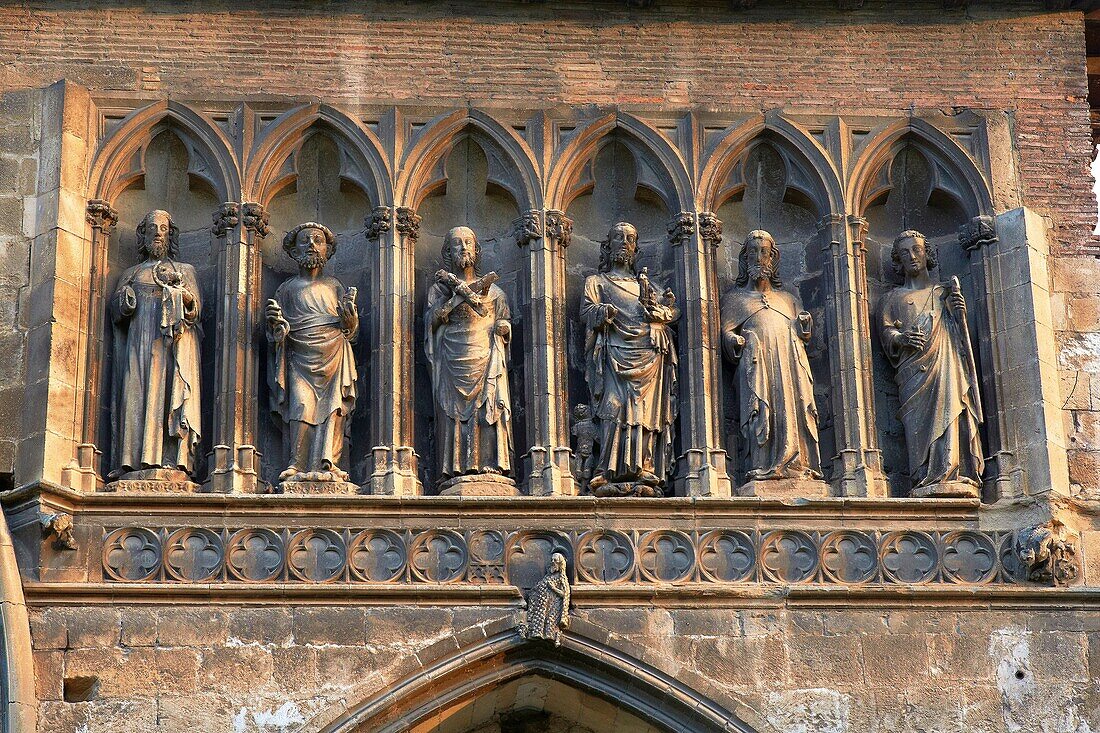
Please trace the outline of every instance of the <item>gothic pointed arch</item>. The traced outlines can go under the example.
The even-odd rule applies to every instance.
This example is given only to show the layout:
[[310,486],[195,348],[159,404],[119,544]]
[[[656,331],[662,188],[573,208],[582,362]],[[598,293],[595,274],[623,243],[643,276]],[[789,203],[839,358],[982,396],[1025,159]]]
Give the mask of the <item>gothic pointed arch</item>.
[[335,107],[325,104],[309,104],[289,110],[267,125],[259,134],[249,154],[245,174],[244,198],[266,204],[277,194],[296,180],[295,155],[313,134],[326,134],[338,144],[341,154],[338,174],[341,180],[349,182],[361,189],[375,205],[393,201],[392,171],[383,151],[384,147],[376,134],[360,122]]
[[788,187],[811,204],[819,216],[842,210],[844,196],[840,174],[824,148],[802,127],[780,115],[756,117],[736,127],[730,129],[708,150],[699,179],[698,204],[701,211],[715,211],[730,198],[742,193],[747,183],[741,169],[754,146],[768,143],[779,151],[787,168]]
[[89,198],[113,202],[117,195],[143,177],[145,173],[145,152],[151,142],[163,131],[170,128],[187,148],[189,158],[188,175],[202,182],[221,200],[234,200],[241,188],[240,166],[234,153],[232,143],[222,130],[206,115],[176,100],[164,100],[136,110],[120,122],[98,147],[89,174]]
[[965,148],[948,134],[927,121],[915,117],[886,126],[858,147],[848,177],[847,209],[856,216],[864,216],[868,207],[879,201],[898,182],[892,179],[892,162],[906,147],[916,151],[931,165],[933,193],[939,192],[951,198],[971,217],[993,214],[992,194],[988,180]]
[[445,165],[450,151],[464,139],[472,139],[487,157],[488,184],[508,193],[520,211],[542,207],[542,188],[539,182],[539,165],[535,155],[525,140],[512,128],[504,125],[483,111],[470,109],[458,111],[436,117],[421,128],[413,143],[403,154],[403,174],[399,176],[396,188],[396,202],[416,210],[425,199],[447,185]]
[[549,172],[546,185],[548,207],[565,211],[574,199],[592,190],[594,183],[592,164],[600,150],[612,143],[623,144],[634,156],[638,174],[637,185],[659,197],[668,213],[692,210],[693,188],[686,161],[670,140],[652,125],[632,115],[620,111],[597,118],[573,133],[556,155]]
[[611,643],[599,642],[574,630],[564,633],[561,646],[524,640],[515,629],[503,629],[445,654],[417,665],[417,669],[373,697],[349,707],[319,733],[397,733],[415,728],[420,722],[441,720],[447,710],[464,701],[478,699],[515,680],[543,678],[606,701],[662,733],[755,733],[753,728],[711,697],[724,695],[717,689],[707,696],[662,671],[615,648]]

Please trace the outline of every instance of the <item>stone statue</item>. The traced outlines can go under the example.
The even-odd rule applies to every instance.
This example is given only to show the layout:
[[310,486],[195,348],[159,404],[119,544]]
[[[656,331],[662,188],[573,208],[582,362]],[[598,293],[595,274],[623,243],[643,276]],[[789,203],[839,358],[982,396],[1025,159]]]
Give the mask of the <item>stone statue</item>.
[[966,306],[957,278],[946,284],[933,282],[928,271],[936,266],[936,251],[918,231],[904,231],[893,241],[892,258],[898,273],[904,276],[904,283],[884,296],[880,305],[880,335],[887,358],[896,369],[895,378],[899,388],[900,416],[905,432],[913,496],[978,496],[984,464],[979,432],[982,415],[977,374],[966,319]]
[[299,273],[283,282],[264,308],[272,346],[269,378],[272,411],[283,421],[289,464],[279,477],[279,481],[291,484],[302,482],[346,483],[349,475],[339,467],[346,435],[357,397],[357,373],[352,345],[358,335],[359,319],[355,303],[356,287],[345,288],[336,278],[323,274],[324,267],[336,250],[336,237],[330,229],[316,222],[306,222],[289,231],[283,239],[284,250],[298,263]]
[[671,289],[658,295],[644,268],[636,271],[637,231],[629,222],[613,225],[606,240],[602,243],[599,273],[586,278],[581,313],[586,329],[586,381],[595,404],[595,416],[600,424],[600,454],[589,487],[595,495],[661,495],[672,460],[673,426],[676,417],[677,357],[671,326],[680,316]]
[[116,469],[109,474],[110,479],[186,481],[194,469],[201,436],[200,389],[201,294],[193,266],[176,261],[179,253],[179,229],[166,211],[155,210],[148,213],[137,227],[138,242],[145,260],[123,272],[110,305],[113,327],[113,459]]
[[816,407],[813,390],[813,378],[804,344],[810,340],[812,325],[810,314],[802,309],[796,296],[783,290],[778,271],[780,252],[772,235],[761,229],[749,234],[739,254],[737,285],[725,295],[722,304],[722,341],[726,356],[737,365],[735,378],[739,407],[739,427],[742,449],[747,458],[746,478],[750,481],[821,478]]
[[561,646],[561,630],[569,625],[570,588],[567,573],[565,555],[556,552],[551,555],[550,567],[547,573],[528,593],[526,599],[526,622],[519,627],[521,636],[528,639],[539,638],[553,641],[555,646]]
[[599,430],[593,418],[590,406],[586,404],[577,404],[574,409],[574,419],[572,429],[572,433],[576,440],[575,465],[574,471],[575,477],[582,487],[587,487],[592,477],[596,459],[596,447],[598,440]]
[[462,226],[451,229],[443,240],[442,256],[446,269],[439,270],[427,296],[425,353],[430,366],[436,411],[436,447],[439,458],[440,490],[451,493],[515,493],[514,482],[509,476],[513,463],[512,414],[508,370],[508,349],[511,338],[510,310],[504,292],[495,284],[497,273],[478,274],[482,248],[471,228]]

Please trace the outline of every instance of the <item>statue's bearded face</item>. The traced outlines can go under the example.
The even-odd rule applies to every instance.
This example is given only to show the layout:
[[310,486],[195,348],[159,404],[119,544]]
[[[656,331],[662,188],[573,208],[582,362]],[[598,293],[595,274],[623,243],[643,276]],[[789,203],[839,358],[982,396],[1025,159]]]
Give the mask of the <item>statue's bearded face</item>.
[[759,282],[771,279],[775,273],[775,257],[772,243],[766,239],[757,237],[748,241],[746,245],[746,261],[748,268],[750,282]]
[[477,244],[476,237],[473,231],[466,227],[457,227],[448,234],[448,244],[452,264],[457,269],[467,269],[476,265],[477,251]]
[[612,231],[610,237],[611,258],[613,263],[617,265],[630,266],[635,262],[637,251],[637,233],[633,226],[626,225],[615,227]]
[[925,241],[917,237],[906,237],[894,245],[894,255],[906,275],[913,276],[920,274],[928,270],[928,256]]
[[301,267],[308,269],[318,269],[323,267],[327,261],[328,251],[328,243],[322,230],[314,228],[305,228],[298,232],[295,241],[295,245],[291,255]]
[[156,259],[165,259],[169,253],[169,239],[171,224],[170,218],[165,212],[157,211],[146,216],[144,231],[145,246],[150,255]]

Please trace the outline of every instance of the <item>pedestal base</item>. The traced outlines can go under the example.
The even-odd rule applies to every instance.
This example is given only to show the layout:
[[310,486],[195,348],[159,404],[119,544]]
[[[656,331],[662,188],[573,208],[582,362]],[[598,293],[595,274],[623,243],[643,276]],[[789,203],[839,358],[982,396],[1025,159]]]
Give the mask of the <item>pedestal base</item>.
[[738,488],[736,495],[746,497],[755,497],[777,499],[805,499],[824,498],[829,496],[829,485],[823,481],[816,479],[765,479],[763,480],[750,480]]
[[306,495],[356,495],[361,493],[360,487],[356,484],[344,481],[312,480],[287,480],[274,485],[274,493],[279,494]]
[[105,492],[126,493],[197,493],[200,489],[199,484],[193,482],[188,474],[176,469],[157,468],[128,472],[123,474],[117,479],[106,484],[103,489]]
[[913,488],[909,495],[914,498],[980,498],[981,490],[976,484],[960,481],[953,481]]
[[499,474],[483,473],[485,474],[471,474],[455,477],[440,484],[438,493],[442,496],[516,496],[520,495],[513,479]]

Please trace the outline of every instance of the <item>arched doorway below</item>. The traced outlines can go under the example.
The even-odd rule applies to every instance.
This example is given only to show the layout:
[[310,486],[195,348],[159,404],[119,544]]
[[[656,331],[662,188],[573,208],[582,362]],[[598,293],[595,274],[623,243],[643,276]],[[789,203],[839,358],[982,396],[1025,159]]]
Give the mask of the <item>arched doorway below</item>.
[[665,729],[656,727],[609,701],[578,688],[538,674],[520,677],[486,690],[478,697],[461,701],[442,709],[410,730],[410,733],[664,733]]

